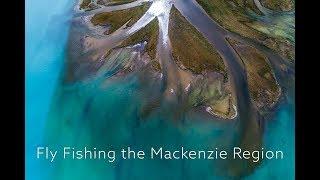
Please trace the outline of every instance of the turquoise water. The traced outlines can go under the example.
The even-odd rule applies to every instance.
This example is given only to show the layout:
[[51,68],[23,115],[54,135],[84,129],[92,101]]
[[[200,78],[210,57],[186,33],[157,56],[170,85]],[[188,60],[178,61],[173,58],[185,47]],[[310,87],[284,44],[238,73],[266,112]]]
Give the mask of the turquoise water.
[[265,142],[265,146],[271,148],[276,148],[283,149],[286,155],[283,161],[271,160],[265,161],[260,168],[258,168],[254,174],[247,179],[294,179],[295,177],[295,128],[294,105],[291,103],[282,106],[276,114],[275,118],[269,122],[268,122],[266,127],[264,140]]
[[[35,146],[48,144],[52,147],[66,146],[79,147],[85,146],[101,148],[110,147],[116,150],[128,146],[136,150],[146,150],[153,146],[161,146],[172,150],[182,145],[187,148],[196,149],[204,149],[217,146],[229,146],[226,142],[234,136],[233,127],[224,124],[202,121],[202,117],[195,113],[189,113],[184,116],[179,116],[173,113],[174,106],[167,103],[160,103],[158,108],[144,110],[144,107],[150,107],[150,98],[156,102],[161,100],[160,83],[152,78],[143,81],[144,74],[136,73],[129,76],[117,79],[110,79],[103,82],[96,80],[75,84],[62,84],[60,76],[63,72],[65,57],[65,50],[70,22],[65,20],[69,17],[60,15],[67,13],[74,4],[71,0],[67,2],[63,0],[53,1],[27,0],[26,5],[26,121],[26,178],[31,180],[38,179],[52,179],[56,180],[69,179],[85,180],[92,179],[159,179],[228,179],[221,176],[218,171],[224,171],[218,167],[219,160],[215,163],[205,160],[197,160],[193,161],[183,160],[168,161],[160,160],[132,160],[128,161],[118,160],[114,163],[108,163],[104,161],[68,161],[59,159],[51,164],[46,161],[37,160],[35,154]],[[265,148],[279,148],[285,152],[285,160],[271,160],[265,161],[256,169],[254,173],[244,179],[294,179],[294,105],[289,101],[279,107],[273,119],[267,122],[264,133],[263,142]],[[183,120],[184,124],[174,123],[178,120]]]
[[74,5],[72,1],[59,0],[55,1],[31,0],[26,0],[26,14],[25,18],[26,24],[25,40],[26,54],[25,66],[26,78],[25,84],[26,90],[25,95],[26,99],[25,103],[26,119],[26,143],[26,179],[43,179],[47,173],[48,168],[41,165],[34,159],[35,148],[37,145],[42,144],[43,136],[43,130],[47,115],[52,95],[56,87],[57,81],[63,64],[65,47],[68,34],[69,23],[55,18],[56,16],[64,13]]
[[[143,105],[144,98],[149,98],[139,91],[141,84],[135,74],[124,79],[113,81],[108,81],[107,85],[102,85],[91,83],[72,86],[61,86],[56,94],[57,101],[50,112],[47,127],[47,141],[53,146],[67,145],[80,148],[84,146],[101,148],[110,147],[115,150],[128,146],[136,150],[143,150],[147,152],[150,147],[157,147],[161,146],[172,151],[180,146],[191,149],[209,149],[213,147],[219,147],[228,140],[228,136],[233,132],[232,127],[219,126],[209,122],[201,122],[201,118],[195,115],[185,117],[183,126],[171,123],[176,119],[163,107],[142,119],[138,109]],[[104,161],[64,161],[56,161],[55,165],[64,171],[58,170],[51,178],[56,179],[142,179],[146,177],[153,179],[198,179],[229,179],[218,176],[221,170],[218,164],[207,160],[176,160],[172,161],[156,160],[141,160],[124,161],[118,160],[111,164]],[[264,149],[282,149],[285,154],[285,160],[271,160],[265,161],[258,167],[254,173],[245,179],[294,179],[294,110],[292,105],[284,104],[279,109],[274,118],[266,124],[264,139]],[[157,95],[154,91],[151,95]],[[154,82],[153,87],[158,84]],[[148,89],[148,86],[143,86]]]

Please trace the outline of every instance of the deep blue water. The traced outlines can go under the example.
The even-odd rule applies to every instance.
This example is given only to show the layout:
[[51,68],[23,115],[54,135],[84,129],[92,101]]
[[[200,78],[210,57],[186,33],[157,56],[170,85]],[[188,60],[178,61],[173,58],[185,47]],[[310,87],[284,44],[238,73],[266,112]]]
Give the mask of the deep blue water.
[[[118,81],[112,82],[102,87],[93,83],[67,87],[62,86],[59,82],[61,73],[64,67],[66,45],[70,23],[66,14],[72,7],[74,2],[61,0],[54,1],[40,0],[26,0],[26,7],[26,178],[31,180],[38,179],[116,179],[142,178],[147,176],[151,179],[195,179],[201,174],[203,178],[225,179],[211,174],[212,168],[208,162],[204,161],[195,162],[175,161],[166,164],[162,161],[142,162],[135,161],[119,162],[115,165],[103,163],[82,161],[78,162],[65,162],[59,161],[54,164],[40,161],[35,158],[35,147],[49,142],[51,146],[66,144],[72,146],[90,145],[103,147],[111,145],[116,148],[125,145],[129,145],[136,148],[147,147],[153,144],[164,145],[173,150],[177,144],[183,144],[188,147],[197,148],[213,143],[224,134],[221,129],[213,125],[188,123],[186,129],[176,128],[166,121],[172,117],[164,116],[162,112],[155,112],[143,123],[139,123],[139,118],[136,111],[142,104],[142,100],[149,97],[142,96],[139,90],[140,85],[136,77],[132,76]],[[264,147],[282,149],[286,155],[284,160],[276,160],[264,161],[248,179],[294,179],[294,104],[290,102],[280,106],[274,118],[267,122],[264,134]],[[189,118],[198,119],[193,116]]]

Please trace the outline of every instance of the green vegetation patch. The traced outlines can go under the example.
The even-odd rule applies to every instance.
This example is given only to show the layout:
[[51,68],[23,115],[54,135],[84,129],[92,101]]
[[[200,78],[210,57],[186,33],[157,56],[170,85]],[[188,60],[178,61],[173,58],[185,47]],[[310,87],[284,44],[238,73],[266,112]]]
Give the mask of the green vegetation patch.
[[[228,31],[236,33],[247,38],[253,39],[259,42],[278,53],[283,57],[293,61],[295,57],[294,54],[294,45],[287,39],[292,40],[292,33],[287,35],[287,30],[292,31],[290,30],[278,25],[274,27],[274,24],[260,24],[257,17],[262,14],[257,13],[257,9],[253,3],[253,0],[245,1],[247,0],[196,0],[202,7],[206,11],[208,15]],[[282,22],[287,19],[281,19],[281,23]]]
[[133,2],[136,0],[112,0],[110,1],[109,1],[108,5],[119,5]]
[[129,3],[136,1],[137,0],[97,0],[97,4],[102,5],[109,5],[107,6],[119,5]]
[[245,66],[247,74],[249,89],[250,95],[257,104],[259,108],[260,107],[273,104],[273,102],[276,102],[280,93],[280,88],[274,76],[271,68],[267,61],[267,58],[260,52],[256,49],[250,46],[243,44],[232,39],[228,39],[228,40],[239,56],[243,62]]
[[82,0],[80,4],[80,9],[84,9],[89,8],[89,6],[91,2],[91,0]]
[[91,21],[95,26],[98,25],[104,25],[108,24],[111,26],[108,32],[108,34],[112,33],[118,29],[122,26],[127,22],[129,22],[126,26],[130,26],[135,23],[138,19],[142,17],[142,15],[146,12],[149,7],[149,4],[144,4],[144,5],[124,10],[122,10],[111,12],[105,12],[97,14],[96,14],[92,17]]
[[260,0],[262,5],[266,7],[267,8],[274,10],[285,11],[289,11],[294,9],[295,4],[294,0]]
[[137,32],[124,41],[120,46],[123,47],[140,43],[146,41],[147,43],[145,50],[151,58],[152,59],[154,59],[156,55],[157,44],[159,32],[158,24],[158,20],[156,19],[155,19],[145,27],[141,29]]
[[208,15],[229,31],[234,32],[235,32],[244,36],[247,37],[258,39],[264,39],[264,38],[263,34],[258,31],[251,28],[244,23],[252,21],[249,16],[246,12],[247,8],[241,6],[243,6],[247,5],[241,0],[233,0],[235,1],[227,0],[196,0],[208,14]]
[[172,8],[169,25],[169,36],[171,41],[174,60],[181,64],[186,68],[190,70],[195,73],[201,73],[206,70],[219,72],[225,75],[226,73],[226,69],[222,58],[210,43],[179,13],[177,9]]
[[228,3],[235,7],[236,7],[236,6],[241,8],[242,9],[249,10],[253,11],[258,14],[262,14],[261,13],[257,7],[256,6],[254,2],[254,0],[226,0]]

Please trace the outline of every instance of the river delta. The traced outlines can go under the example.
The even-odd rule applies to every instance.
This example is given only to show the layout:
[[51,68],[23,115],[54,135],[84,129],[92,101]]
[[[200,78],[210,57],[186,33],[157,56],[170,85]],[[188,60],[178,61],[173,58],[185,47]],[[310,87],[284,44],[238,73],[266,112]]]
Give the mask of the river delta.
[[[112,164],[108,165],[94,161],[84,161],[77,165],[72,161],[57,161],[54,170],[55,174],[50,177],[54,179],[67,179],[71,177],[78,179],[140,179],[144,177],[151,179],[221,179],[241,178],[246,179],[269,179],[274,176],[285,178],[294,179],[294,116],[295,43],[294,0],[95,0],[81,0],[70,4],[68,26],[61,64],[44,125],[43,143],[55,146],[66,145],[80,148],[84,146],[101,148],[110,147],[116,150],[129,146],[134,149],[148,151],[151,147],[160,146],[171,152],[181,146],[194,151],[216,147],[224,150],[231,155],[235,147],[254,152],[263,149],[277,149],[282,151],[285,158],[273,160],[265,159],[257,162],[244,158],[231,158],[227,160],[205,161],[200,159],[192,161],[184,159],[169,161],[159,159],[143,161],[129,161],[117,160]],[[273,168],[280,169],[271,172]]]

